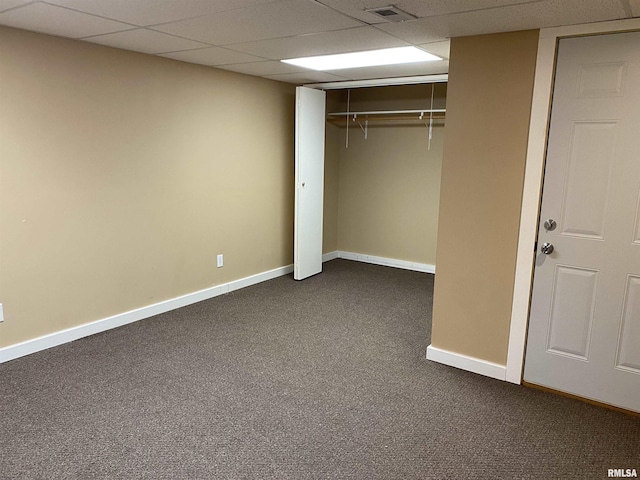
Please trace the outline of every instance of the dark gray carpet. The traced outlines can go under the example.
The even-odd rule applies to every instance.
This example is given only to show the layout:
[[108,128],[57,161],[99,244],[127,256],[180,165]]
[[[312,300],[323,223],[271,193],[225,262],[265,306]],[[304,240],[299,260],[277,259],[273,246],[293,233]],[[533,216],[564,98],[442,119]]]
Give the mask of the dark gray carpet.
[[4,479],[100,478],[211,479],[605,479],[609,468],[640,468],[640,419],[564,398],[425,361],[425,349],[429,342],[433,279],[431,275],[338,260],[327,263],[322,274],[299,283],[284,277],[79,341],[0,365],[0,477]]

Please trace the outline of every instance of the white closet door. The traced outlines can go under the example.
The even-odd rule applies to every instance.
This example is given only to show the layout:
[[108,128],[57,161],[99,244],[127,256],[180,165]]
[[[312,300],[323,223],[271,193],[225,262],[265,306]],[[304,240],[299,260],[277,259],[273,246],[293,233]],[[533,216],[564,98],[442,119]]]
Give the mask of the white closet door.
[[294,279],[301,280],[321,272],[322,267],[323,206],[325,123],[325,105],[326,95],[324,91],[303,87],[297,87],[296,92],[295,166],[295,214],[294,237]]

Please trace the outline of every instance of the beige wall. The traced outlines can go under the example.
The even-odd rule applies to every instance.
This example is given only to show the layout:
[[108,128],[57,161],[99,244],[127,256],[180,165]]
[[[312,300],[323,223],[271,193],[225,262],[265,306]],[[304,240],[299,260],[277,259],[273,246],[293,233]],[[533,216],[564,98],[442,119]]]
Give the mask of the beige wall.
[[432,346],[499,364],[506,364],[516,252],[528,130],[538,36],[538,31],[519,32],[452,39],[447,104],[447,126],[442,173],[437,261],[433,317]]
[[[0,346],[5,346],[292,263],[293,207],[293,138],[294,86],[150,56],[0,27],[0,302],[4,303],[5,322],[0,324]],[[217,253],[224,253],[225,267],[216,269]]]
[[[328,124],[327,129],[327,161],[333,169],[338,168],[337,221],[337,250],[435,265],[440,179],[444,125],[442,121],[435,121],[430,150],[428,144],[428,128],[423,124],[411,125],[386,122],[381,126],[369,125],[367,141],[358,124],[351,123],[349,133],[349,147],[345,145],[346,128]],[[431,85],[351,90],[350,111],[429,108]],[[445,85],[436,87],[435,108],[444,107]],[[341,105],[338,111],[344,111],[347,105]],[[345,92],[338,92],[344,98]]]
[[367,141],[359,129],[351,132],[348,149],[341,143],[339,171],[338,240],[339,250],[434,265],[436,258],[436,247],[441,166],[444,131],[443,125],[440,121],[435,127],[430,151],[428,145],[427,127],[421,126],[389,127],[369,128]]

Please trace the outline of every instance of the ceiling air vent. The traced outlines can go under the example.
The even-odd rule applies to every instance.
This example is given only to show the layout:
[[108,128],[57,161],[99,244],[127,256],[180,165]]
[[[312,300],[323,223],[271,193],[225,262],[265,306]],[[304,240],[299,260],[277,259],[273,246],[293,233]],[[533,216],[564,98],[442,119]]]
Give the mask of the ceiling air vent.
[[394,6],[390,6],[386,7],[382,7],[378,8],[368,9],[366,11],[375,15],[389,22],[401,22],[409,20],[413,20],[417,18],[416,17],[406,12],[405,12]]

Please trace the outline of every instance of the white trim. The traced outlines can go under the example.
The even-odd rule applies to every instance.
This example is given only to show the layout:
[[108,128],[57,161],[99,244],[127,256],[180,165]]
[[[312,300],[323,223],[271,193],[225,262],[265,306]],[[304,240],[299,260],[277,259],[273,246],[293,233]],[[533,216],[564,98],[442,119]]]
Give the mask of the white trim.
[[426,273],[430,273],[435,274],[435,265],[421,263],[382,257],[351,252],[337,251],[326,255],[332,255],[336,254],[338,255],[331,258],[339,258],[373,264]]
[[557,41],[563,37],[640,30],[640,19],[629,19],[625,20],[542,29],[540,33],[533,94],[521,212],[511,319],[505,380],[517,384],[521,383],[525,352],[525,348],[535,253],[533,249],[536,236],[540,205],[548,126]]
[[405,85],[412,84],[422,84],[448,82],[448,74],[431,75],[404,77],[400,77],[377,79],[346,81],[306,84],[303,86],[307,87],[325,90],[336,89],[357,88],[379,86]]
[[330,252],[323,254],[322,259],[322,261],[323,263],[329,261],[339,258],[339,251],[333,251],[331,252]]
[[505,380],[506,372],[506,366],[472,357],[441,349],[429,345],[427,348],[426,358],[432,361],[475,373],[500,380]]
[[[17,344],[8,346],[0,349],[0,363],[6,362],[21,357],[115,328],[189,305],[285,275],[293,273],[293,265],[288,265],[223,284],[198,291],[119,314],[82,325],[46,335]],[[435,273],[435,266],[380,257],[376,257],[348,252],[334,251],[323,255],[323,262],[341,258],[423,272]]]
[[157,315],[221,295],[252,285],[292,273],[293,265],[288,265],[247,277],[164,301],[75,327],[50,334],[0,349],[0,363],[1,363],[89,336]]
[[533,270],[533,264],[535,257],[534,247],[537,234],[537,226],[540,204],[540,199],[550,105],[550,98],[555,60],[556,39],[540,38],[538,46],[538,53],[533,93],[523,191],[523,199],[521,208],[512,309],[507,359],[507,381],[517,384],[521,383],[522,372]]
[[550,38],[555,40],[559,38],[566,37],[589,35],[598,34],[640,30],[640,18],[633,18],[631,19],[626,19],[600,22],[585,24],[546,28],[540,30],[540,38]]

